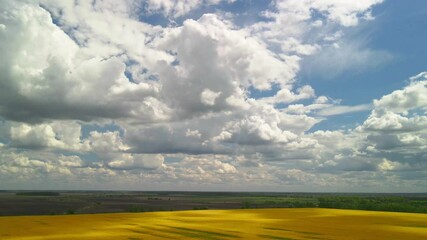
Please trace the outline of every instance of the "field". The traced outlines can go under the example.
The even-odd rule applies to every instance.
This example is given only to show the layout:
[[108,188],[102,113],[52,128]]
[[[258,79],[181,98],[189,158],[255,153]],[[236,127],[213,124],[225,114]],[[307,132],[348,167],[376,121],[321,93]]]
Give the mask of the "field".
[[413,194],[331,193],[267,193],[233,192],[134,192],[80,191],[55,191],[51,192],[39,191],[0,191],[0,216],[35,215],[51,215],[74,214],[103,213],[142,212],[188,210],[213,210],[236,209],[285,208],[329,208],[402,212],[427,213],[427,194],[423,193]]
[[0,217],[0,239],[26,239],[30,240],[43,239],[124,239],[128,240],[145,239],[282,239],[418,239],[427,239],[427,214],[350,210],[344,210],[313,208],[295,208],[293,209],[250,209],[228,210],[178,211],[139,213],[93,214],[49,216],[18,216]]

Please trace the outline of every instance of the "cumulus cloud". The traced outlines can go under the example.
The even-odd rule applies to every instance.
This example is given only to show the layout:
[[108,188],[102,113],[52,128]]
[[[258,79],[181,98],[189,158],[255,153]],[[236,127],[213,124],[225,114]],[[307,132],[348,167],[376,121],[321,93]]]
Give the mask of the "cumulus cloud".
[[156,169],[161,167],[165,158],[162,155],[158,154],[153,155],[147,154],[141,154],[133,155],[127,154],[123,154],[118,156],[118,159],[111,160],[108,164],[108,166],[113,169],[119,169],[123,170],[138,169],[140,168],[145,169]]
[[82,151],[89,149],[88,143],[81,140],[81,127],[79,124],[71,122],[55,122],[53,123],[48,123],[32,125],[24,124],[14,124],[10,129],[10,145],[14,147],[23,148],[55,148],[67,150]]
[[256,144],[254,145],[263,144],[267,144],[273,142],[278,142],[285,143],[293,140],[297,138],[297,135],[293,133],[288,131],[284,131],[280,129],[277,122],[272,122],[268,123],[262,118],[258,116],[249,116],[249,117],[234,124],[228,129],[220,133],[220,136],[223,136],[221,140],[226,141],[236,142],[240,144]]
[[165,37],[159,42],[159,46],[168,51],[175,52],[177,65],[162,65],[158,71],[162,85],[162,92],[166,102],[180,115],[188,116],[202,112],[228,110],[241,106],[245,96],[242,87],[246,89],[252,86],[258,89],[269,89],[274,82],[284,85],[292,82],[297,70],[293,65],[279,58],[263,45],[243,31],[234,30],[230,23],[212,14],[205,14],[198,21],[186,20],[181,28],[171,29]]
[[[150,13],[161,13],[166,16],[175,18],[183,16],[194,10],[203,6],[214,5],[219,3],[224,0],[186,0],[182,1],[174,0],[147,0],[145,9]],[[236,0],[228,0],[225,2],[233,2]]]
[[405,165],[405,167],[395,169],[423,168],[427,141],[427,135],[425,130],[427,126],[425,112],[426,105],[423,99],[427,96],[426,87],[426,73],[422,73],[412,78],[411,82],[401,90],[397,90],[374,101],[374,108],[370,115],[362,125],[357,128],[357,130],[367,135],[366,150],[378,155],[382,155],[396,164],[394,165]]
[[364,122],[363,126],[364,130],[379,131],[384,131],[382,132],[391,131],[402,131],[406,132],[415,131],[426,129],[427,125],[427,116],[415,116],[410,118],[391,112],[386,112],[380,115],[375,113],[369,116],[369,118]]
[[[0,80],[3,86],[0,91],[1,100],[0,112],[4,118],[21,121],[39,122],[45,119],[79,119],[88,120],[96,118],[117,118],[154,112],[159,114],[146,114],[147,121],[164,117],[167,107],[162,105],[150,98],[156,91],[156,87],[146,83],[136,83],[130,82],[125,75],[125,64],[116,57],[105,59],[94,55],[87,57],[81,56],[82,49],[66,34],[59,27],[52,23],[52,19],[49,13],[38,5],[28,4],[21,2],[6,1],[2,6],[2,11],[5,11],[0,20],[5,27],[0,36],[3,43],[0,49],[2,56],[2,74]],[[127,99],[123,99],[122,95],[127,95]]]
[[405,167],[395,169],[407,169],[416,168],[423,169],[426,150],[427,138],[427,134],[426,130],[427,124],[427,119],[425,115],[425,110],[427,106],[424,100],[427,95],[427,87],[426,83],[427,75],[423,72],[411,78],[409,85],[400,90],[397,90],[374,101],[374,108],[370,115],[362,125],[357,129],[368,134],[367,139],[368,140],[366,149],[378,155],[383,155],[394,162],[397,165],[404,165]]
[[116,132],[102,132],[92,131],[94,132],[90,132],[90,136],[88,138],[90,145],[90,146],[93,151],[106,153],[110,152],[123,151],[128,149],[128,147],[124,144],[119,132],[115,131]]
[[384,96],[380,99],[374,101],[374,106],[380,110],[385,109],[397,113],[404,113],[413,109],[418,108],[425,109],[427,106],[427,72],[423,72],[411,78],[411,82],[408,86],[401,90],[397,90],[389,94]]
[[[295,56],[302,57],[303,64],[301,67],[306,74],[311,73],[318,78],[320,76],[329,78],[337,76],[350,70],[360,69],[368,69],[372,67],[378,67],[392,60],[393,58],[392,54],[386,51],[367,48],[365,39],[357,39],[347,40],[342,30],[358,26],[360,22],[373,20],[371,12],[372,8],[382,2],[382,0],[370,0],[354,2],[309,0],[298,1],[296,0],[276,0],[271,2],[274,8],[267,10],[263,13],[264,17],[271,19],[271,21],[259,22],[251,26],[251,31],[262,39],[273,48],[281,49],[281,56]],[[331,62],[335,64],[328,64]]]
[[264,101],[272,103],[290,103],[302,100],[313,98],[315,97],[315,93],[314,89],[310,86],[306,85],[296,89],[296,93],[295,93],[290,90],[286,88],[283,88],[277,92],[275,96],[263,99]]
[[59,159],[59,165],[62,166],[66,167],[73,168],[83,167],[84,165],[84,164],[80,157],[75,155],[67,156],[62,155]]
[[316,10],[325,15],[329,21],[335,22],[342,25],[347,27],[357,25],[361,17],[367,18],[371,18],[370,11],[373,6],[382,2],[382,0],[367,0],[356,2],[344,2],[337,0],[324,1],[318,0],[305,0],[301,1],[293,0],[278,0],[273,2],[281,12],[287,12],[295,14],[295,18],[299,20],[307,20],[311,18],[311,11]]
[[404,130],[408,131],[415,130],[419,130],[423,129],[425,125],[426,117],[422,115],[427,107],[426,101],[427,93],[427,74],[422,73],[412,78],[410,84],[401,90],[397,90],[389,94],[384,96],[378,100],[374,100],[374,109],[369,117],[363,125],[365,129],[372,130]]
[[[113,186],[137,186],[141,181],[149,185],[164,183],[174,186],[193,184],[243,186],[314,186],[319,187],[351,185],[354,171],[372,180],[368,172],[376,172],[380,175],[427,168],[423,160],[426,156],[426,72],[415,76],[406,87],[379,98],[372,103],[346,107],[331,96],[317,96],[314,87],[299,83],[298,76],[303,62],[310,57],[322,58],[324,54],[338,58],[350,56],[355,59],[351,64],[361,67],[367,59],[389,57],[384,53],[344,42],[345,28],[355,27],[362,21],[372,20],[371,9],[381,0],[368,0],[356,2],[306,0],[302,1],[287,0],[273,1],[260,15],[260,21],[241,27],[220,12],[203,14],[197,19],[186,19],[186,15],[196,10],[223,2],[218,0],[158,1],[53,1],[49,0],[27,1],[7,1],[0,6],[0,117],[0,183],[16,186],[11,180],[17,176],[24,187],[31,179],[39,183],[61,178],[61,186],[78,182],[95,187],[106,181]],[[360,127],[344,131],[310,131],[316,124],[334,115],[373,110]],[[177,22],[168,26],[155,26],[139,19],[140,13],[146,14],[160,14]],[[338,72],[349,71],[347,66],[336,66]]]
[[215,101],[217,97],[222,93],[220,92],[214,92],[208,89],[205,89],[201,94],[201,99],[202,103],[206,105],[211,106],[215,105]]

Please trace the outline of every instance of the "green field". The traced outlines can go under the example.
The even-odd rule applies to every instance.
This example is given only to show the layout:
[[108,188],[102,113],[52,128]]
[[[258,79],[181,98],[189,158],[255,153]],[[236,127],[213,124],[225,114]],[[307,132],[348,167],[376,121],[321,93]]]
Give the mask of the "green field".
[[348,193],[267,193],[233,192],[146,192],[94,191],[54,191],[50,192],[42,191],[0,191],[0,216],[33,215],[49,215],[103,213],[136,212],[174,211],[185,210],[208,210],[279,208],[326,208],[382,211],[401,212],[427,213],[427,194],[414,194]]

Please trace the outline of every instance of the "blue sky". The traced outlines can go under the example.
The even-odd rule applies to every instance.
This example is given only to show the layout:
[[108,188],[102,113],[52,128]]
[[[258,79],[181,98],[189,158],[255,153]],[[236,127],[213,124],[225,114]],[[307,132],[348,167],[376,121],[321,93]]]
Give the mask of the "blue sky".
[[69,1],[36,0],[6,1],[1,5],[0,29],[0,118],[0,189],[122,189],[145,190],[303,191],[425,192],[427,172],[427,66],[425,42],[427,6],[422,0],[409,2],[385,0],[346,1],[294,0],[250,1],[232,0],[126,0]]
[[[362,42],[364,48],[383,52],[389,54],[389,58],[373,66],[369,66],[369,61],[361,69],[357,66],[351,67],[340,73],[334,73],[330,75],[313,71],[310,57],[302,64],[302,68],[297,78],[299,84],[310,84],[320,94],[343,100],[343,104],[350,105],[366,104],[394,90],[406,86],[408,78],[424,70],[427,63],[425,56],[427,49],[422,47],[425,40],[426,30],[422,27],[427,25],[426,15],[427,7],[422,1],[415,1],[410,4],[400,1],[386,1],[372,8],[372,12],[375,16],[375,21],[370,21],[354,28],[346,29],[346,39],[355,39]],[[369,116],[369,111],[362,111],[328,119],[314,126],[311,130],[346,129],[362,122]],[[274,87],[270,90],[261,92],[255,90],[251,91],[251,96],[258,97],[272,95],[278,89]],[[253,1],[257,4],[254,8],[265,10],[268,6],[261,4],[257,1]],[[333,66],[334,62],[328,63]],[[247,5],[241,8],[246,9]],[[316,55],[311,57],[316,59]],[[351,61],[350,59],[342,61]]]
[[[359,39],[364,39],[366,48],[384,51],[391,55],[391,59],[381,64],[377,67],[367,67],[362,70],[355,68],[351,68],[340,74],[333,76],[321,76],[320,78],[315,74],[305,73],[304,68],[301,70],[300,81],[306,83],[311,84],[319,94],[327,95],[335,98],[342,99],[344,104],[353,105],[368,103],[396,89],[404,87],[407,83],[408,78],[421,72],[424,71],[427,61],[425,57],[427,53],[427,49],[423,47],[427,30],[421,26],[427,26],[427,21],[425,17],[427,12],[427,5],[422,1],[414,1],[409,4],[402,1],[386,1],[372,9],[376,19],[354,29],[350,29],[347,34],[352,38]],[[365,111],[344,116],[337,116],[333,119],[324,122],[315,127],[315,129],[327,129],[350,125],[364,120],[369,115],[369,111]]]

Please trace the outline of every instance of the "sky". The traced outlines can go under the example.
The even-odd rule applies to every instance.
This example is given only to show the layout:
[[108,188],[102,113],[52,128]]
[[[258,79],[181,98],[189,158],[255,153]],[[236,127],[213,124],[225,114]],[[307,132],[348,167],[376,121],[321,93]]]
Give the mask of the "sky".
[[335,192],[427,192],[427,48],[424,43],[427,36],[427,5],[424,0],[404,1],[378,0],[345,1],[339,0],[102,0],[0,0],[0,189],[86,190],[227,191]]

